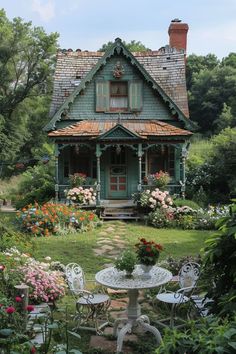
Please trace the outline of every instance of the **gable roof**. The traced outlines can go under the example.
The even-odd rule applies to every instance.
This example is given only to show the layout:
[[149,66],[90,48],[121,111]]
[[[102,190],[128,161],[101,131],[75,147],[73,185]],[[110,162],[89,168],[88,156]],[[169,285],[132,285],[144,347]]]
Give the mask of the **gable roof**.
[[51,132],[47,135],[52,138],[75,137],[86,138],[90,139],[97,138],[108,138],[110,133],[117,128],[121,128],[129,134],[131,139],[141,137],[139,138],[158,137],[190,137],[192,134],[192,132],[174,126],[160,121],[154,120],[146,121],[148,120],[129,120],[118,123],[114,120],[84,120],[70,126],[57,130]]
[[[152,84],[152,88],[157,91],[168,104],[173,114],[178,113],[179,119],[187,123],[187,127],[190,128],[192,124],[188,119],[186,121],[186,116],[175,102],[155,80],[154,78],[157,73],[154,68],[154,65],[149,63],[148,60],[144,60],[142,64],[137,59],[139,56],[139,59],[143,58],[140,53],[136,53],[137,58],[124,46],[121,40],[117,38],[114,44],[104,53],[106,54],[97,52],[97,57],[94,52],[93,55],[98,60],[98,53],[100,54],[100,58],[92,68],[88,65],[86,66],[91,68],[84,77],[78,84],[78,87],[72,87],[72,83],[76,80],[70,80],[70,86],[68,83],[63,93],[69,95],[65,100],[64,96],[64,104],[62,101],[62,97],[61,95],[63,86],[58,81],[58,74],[57,69],[55,74],[54,91],[52,102],[52,114],[58,104],[59,108],[49,123],[45,128],[45,130],[49,130],[55,127],[55,122],[61,119],[61,116],[64,110],[69,108],[69,106],[74,100],[81,90],[85,88],[87,82],[90,82],[95,74],[101,66],[106,64],[107,59],[116,53],[120,55],[121,51],[123,55],[130,59],[132,65],[136,66],[142,74],[146,80]],[[182,108],[188,113],[186,109],[187,105],[187,96],[185,82],[185,70],[184,73],[184,89],[176,79],[177,76],[171,78],[175,79],[172,83],[167,80],[163,80],[163,82],[170,82],[164,86],[166,86],[166,90],[170,91],[178,97],[179,106],[182,101]],[[71,79],[70,74],[72,75],[73,71],[67,64],[66,77]],[[82,72],[77,71],[74,75],[82,78]],[[179,53],[183,56],[183,52],[178,52],[173,48],[171,48],[171,52]],[[145,69],[145,62],[147,67],[150,67],[150,71],[152,75]],[[58,65],[61,63],[57,62],[57,67],[62,69],[65,67]],[[171,62],[170,52],[168,57],[165,58]],[[171,67],[178,67],[177,65],[172,63]],[[179,86],[175,87],[175,82],[178,82]],[[167,67],[163,67],[162,69],[167,69]],[[57,103],[55,106],[55,97]],[[71,95],[69,93],[71,89]]]

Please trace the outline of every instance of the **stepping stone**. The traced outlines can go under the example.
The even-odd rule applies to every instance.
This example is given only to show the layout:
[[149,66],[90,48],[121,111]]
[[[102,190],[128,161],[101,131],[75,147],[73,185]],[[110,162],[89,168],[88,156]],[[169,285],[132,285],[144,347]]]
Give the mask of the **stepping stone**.
[[104,254],[104,250],[100,249],[95,249],[93,250],[96,255],[103,255]]
[[127,290],[120,290],[122,289],[119,290],[108,288],[107,289],[108,294],[112,295],[121,294],[127,294]]
[[107,251],[108,255],[113,256],[119,256],[120,254],[120,250],[116,250],[118,249],[114,250],[108,252]]
[[108,239],[104,240],[106,239],[99,241],[97,241],[97,244],[103,244],[108,243],[112,243],[114,242]]
[[104,245],[100,248],[103,250],[106,251],[110,250],[108,251],[114,250],[114,247],[109,245]]
[[105,230],[108,232],[112,232],[116,230],[112,227],[109,227]]
[[122,302],[124,301],[116,300],[111,300],[110,309],[115,310],[125,310],[127,306],[126,303]]
[[97,234],[100,236],[107,236],[107,232],[103,231]]

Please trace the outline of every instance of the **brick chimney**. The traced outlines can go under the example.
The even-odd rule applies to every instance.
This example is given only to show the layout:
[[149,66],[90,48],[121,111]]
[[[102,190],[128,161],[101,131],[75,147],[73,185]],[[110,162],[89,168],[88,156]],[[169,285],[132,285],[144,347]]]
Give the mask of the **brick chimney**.
[[189,28],[188,24],[180,22],[182,21],[178,19],[173,19],[175,20],[172,20],[168,30],[169,38],[169,43],[170,47],[173,47],[179,50],[182,49],[184,49],[186,53],[187,43],[187,33]]

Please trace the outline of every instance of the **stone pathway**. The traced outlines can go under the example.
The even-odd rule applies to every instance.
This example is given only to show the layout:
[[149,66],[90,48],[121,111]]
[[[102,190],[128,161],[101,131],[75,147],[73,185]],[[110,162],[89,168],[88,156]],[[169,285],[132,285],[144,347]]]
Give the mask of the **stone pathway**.
[[[122,251],[126,248],[127,243],[124,239],[126,232],[126,228],[125,224],[121,222],[113,223],[105,222],[101,232],[99,232],[95,247],[93,250],[95,255],[110,259],[112,261],[120,255]],[[111,266],[113,263],[108,263],[104,266]]]

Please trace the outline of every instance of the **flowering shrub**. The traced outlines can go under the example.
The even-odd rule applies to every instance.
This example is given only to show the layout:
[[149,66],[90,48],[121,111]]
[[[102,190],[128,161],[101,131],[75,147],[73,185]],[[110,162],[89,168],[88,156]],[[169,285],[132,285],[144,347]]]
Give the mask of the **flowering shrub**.
[[153,241],[148,241],[144,238],[142,238],[141,237],[140,242],[135,245],[136,249],[137,257],[139,261],[141,264],[150,265],[155,265],[159,257],[160,253],[163,249],[163,247],[159,244],[158,244]]
[[73,203],[86,204],[94,204],[96,200],[96,194],[93,188],[92,187],[90,188],[76,187],[69,190],[70,191],[65,191],[67,200],[73,202]]
[[148,183],[148,184],[153,185],[159,188],[163,188],[167,186],[167,185],[170,181],[170,176],[168,172],[165,172],[161,170],[160,171],[153,174],[148,175],[145,179]]
[[157,188],[156,187],[153,191],[149,190],[144,191],[140,194],[139,198],[139,202],[142,207],[147,207],[153,210],[158,209],[156,208],[166,209],[173,204],[172,198],[170,196],[168,191],[164,191],[164,192]]
[[47,302],[54,302],[64,295],[65,295],[65,289],[66,285],[61,272],[59,271],[50,270],[50,264],[37,261],[33,259],[29,259],[25,266],[21,267],[21,270],[24,274],[24,281],[30,288],[29,297],[34,303]]
[[64,234],[68,233],[71,229],[71,228],[78,231],[80,230],[84,231],[85,230],[90,229],[97,225],[99,222],[97,215],[90,211],[83,211],[79,210],[72,206],[68,206],[64,204],[57,204],[47,203],[40,207],[36,202],[35,205],[29,205],[17,213],[17,220],[21,228],[24,232],[28,232],[33,234],[36,236],[48,236],[51,234],[58,234],[62,229],[68,232],[64,232]]
[[86,174],[78,172],[79,173],[74,173],[73,175],[69,175],[69,179],[71,187],[76,187],[80,186],[84,184],[86,180]]
[[[2,253],[1,258],[1,264],[5,266],[4,271],[4,277],[3,282],[7,285],[6,290],[7,296],[12,296],[11,292],[8,292],[8,288],[21,283],[26,283],[29,287],[29,297],[34,303],[55,301],[65,294],[65,289],[66,285],[63,276],[63,271],[53,269],[59,269],[58,261],[56,264],[46,257],[47,262],[41,262],[37,261],[29,255],[21,253],[14,247]],[[59,268],[63,269],[61,263]],[[18,297],[14,300],[19,300]],[[29,312],[30,308],[27,309]]]
[[174,219],[173,213],[172,213],[167,210],[160,209],[156,209],[155,211],[149,213],[147,219],[147,221],[155,227],[158,228],[171,227],[173,223],[173,217]]

